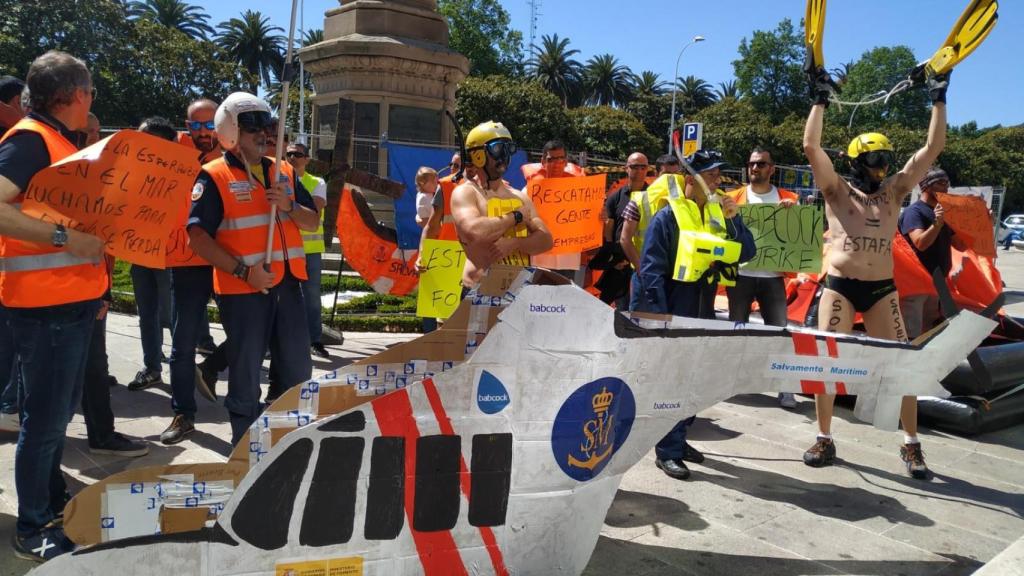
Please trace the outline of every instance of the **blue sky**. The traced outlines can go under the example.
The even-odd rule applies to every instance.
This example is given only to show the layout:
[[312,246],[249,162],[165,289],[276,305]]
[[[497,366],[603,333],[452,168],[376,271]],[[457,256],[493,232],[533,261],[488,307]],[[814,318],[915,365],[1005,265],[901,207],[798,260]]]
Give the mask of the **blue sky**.
[[[732,61],[737,58],[737,48],[742,37],[749,38],[754,30],[772,30],[781,19],[788,17],[798,26],[806,8],[803,0],[717,0],[685,3],[665,0],[586,0],[543,0],[536,36],[554,34],[571,39],[571,46],[581,52],[576,58],[583,61],[599,53],[612,53],[635,72],[654,70],[665,80],[671,78],[677,53],[695,35],[703,35],[707,40],[687,49],[680,63],[679,76],[694,74],[714,85],[733,78]],[[910,47],[920,61],[930,56],[941,43],[968,2],[964,0],[834,0],[828,5],[824,51],[828,66],[856,59],[864,52],[876,46],[903,44]],[[1024,108],[1020,104],[1024,88],[1024,63],[1011,57],[1014,51],[1012,40],[1024,24],[1024,1],[1004,0],[999,8],[1000,21],[985,43],[955,69],[948,95],[949,123],[958,125],[974,119],[982,127],[998,124],[1013,125],[1024,123]],[[210,14],[213,25],[249,8],[261,10],[287,32],[291,3],[287,0],[222,0],[216,3],[198,2]],[[325,10],[339,6],[338,0],[304,0],[304,21],[306,28],[322,28]],[[512,16],[512,26],[529,36],[529,6],[527,0],[502,0],[502,5]]]

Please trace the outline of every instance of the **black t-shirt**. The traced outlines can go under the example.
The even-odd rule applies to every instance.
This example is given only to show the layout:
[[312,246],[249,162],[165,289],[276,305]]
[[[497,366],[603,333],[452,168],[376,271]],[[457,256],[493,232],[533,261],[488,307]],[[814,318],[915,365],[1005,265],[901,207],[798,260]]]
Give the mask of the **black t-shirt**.
[[911,246],[929,274],[938,267],[945,277],[950,271],[952,266],[951,247],[951,240],[953,233],[947,224],[943,226],[936,239],[929,248],[923,251],[919,250],[911,239],[909,233],[914,230],[926,230],[934,224],[935,220],[934,209],[925,202],[920,200],[905,208],[898,221],[900,232]]
[[[20,190],[25,191],[31,178],[37,173],[50,165],[51,160],[43,138],[39,134],[27,131],[12,135],[0,145],[0,174],[16,185]],[[79,133],[69,130],[60,122],[54,118],[36,113],[29,113],[31,118],[47,124],[57,129],[73,144],[77,143]]]
[[[617,243],[620,237],[624,222],[623,213],[630,200],[631,192],[629,183],[621,187],[606,198],[605,207],[605,212],[614,222],[612,242]],[[647,186],[646,181],[640,190],[646,190]]]

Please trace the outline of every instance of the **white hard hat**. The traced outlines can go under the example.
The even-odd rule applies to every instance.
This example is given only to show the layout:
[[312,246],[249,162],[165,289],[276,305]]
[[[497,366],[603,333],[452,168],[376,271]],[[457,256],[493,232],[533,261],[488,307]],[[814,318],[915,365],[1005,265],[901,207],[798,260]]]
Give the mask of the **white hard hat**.
[[233,149],[237,146],[240,126],[252,127],[264,129],[273,125],[272,113],[269,104],[264,100],[246,92],[236,92],[229,95],[218,107],[215,114],[215,127],[220,145],[227,150]]

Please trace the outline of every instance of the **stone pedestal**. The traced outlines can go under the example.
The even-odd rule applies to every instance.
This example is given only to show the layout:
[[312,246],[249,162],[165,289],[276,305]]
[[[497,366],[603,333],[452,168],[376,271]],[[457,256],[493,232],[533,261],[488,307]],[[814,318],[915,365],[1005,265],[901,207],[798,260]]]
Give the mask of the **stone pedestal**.
[[[378,143],[384,135],[391,141],[451,144],[453,139],[449,121],[444,116],[443,110],[454,111],[456,86],[468,75],[469,64],[466,58],[448,47],[448,29],[446,19],[436,12],[435,0],[349,0],[325,13],[324,42],[300,50],[299,55],[315,86],[313,133],[334,135],[337,98],[344,97],[356,101],[355,136],[352,165],[387,177],[387,155]],[[331,149],[332,139],[320,137],[312,140],[314,149]]]

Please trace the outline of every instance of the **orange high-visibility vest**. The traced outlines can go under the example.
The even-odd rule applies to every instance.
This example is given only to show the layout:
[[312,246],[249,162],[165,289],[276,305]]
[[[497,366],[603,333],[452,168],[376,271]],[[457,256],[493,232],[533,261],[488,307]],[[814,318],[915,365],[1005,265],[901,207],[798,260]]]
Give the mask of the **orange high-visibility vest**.
[[[250,266],[262,265],[265,257],[266,242],[270,221],[271,205],[267,200],[265,187],[256,180],[251,180],[244,169],[229,165],[223,157],[207,164],[202,167],[216,185],[222,200],[224,209],[223,218],[217,230],[216,241],[224,249]],[[307,279],[303,241],[298,227],[288,214],[278,211],[273,240],[271,267],[277,285],[285,277],[285,263],[293,276],[301,281]],[[227,272],[214,268],[214,288],[216,293],[224,295],[256,293],[249,284]],[[294,176],[290,165],[282,162],[279,180],[286,183],[290,194],[294,200]]]
[[452,180],[452,176],[450,175],[439,180],[439,182],[443,196],[443,213],[440,232],[438,238],[442,240],[458,240],[457,231],[454,224],[454,220],[451,207],[452,194],[456,186]]
[[[38,308],[78,302],[99,298],[106,292],[109,280],[106,266],[100,261],[94,261],[74,256],[64,248],[55,247],[49,244],[39,244],[0,236],[0,300],[5,306],[13,308]],[[40,135],[46,146],[52,164],[76,152],[77,148],[56,129],[45,123],[31,118],[23,118],[0,139],[0,143],[20,132],[32,132]],[[23,191],[13,202],[18,209],[25,195]]]

